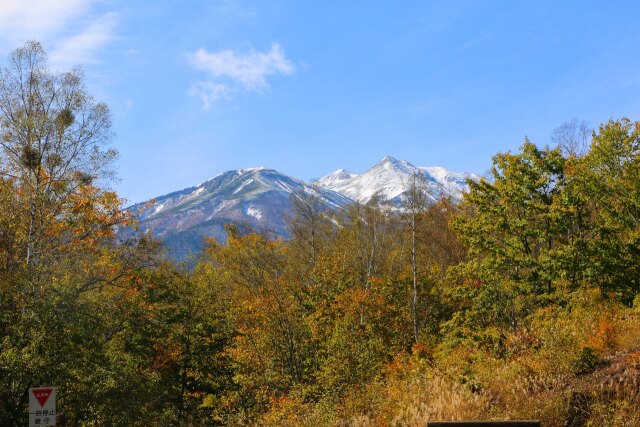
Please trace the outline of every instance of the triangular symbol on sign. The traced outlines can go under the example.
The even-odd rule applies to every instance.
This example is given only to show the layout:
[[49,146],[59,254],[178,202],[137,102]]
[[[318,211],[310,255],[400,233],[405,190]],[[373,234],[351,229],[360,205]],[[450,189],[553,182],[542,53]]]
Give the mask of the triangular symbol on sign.
[[40,389],[32,389],[32,392],[39,403],[42,408],[46,403],[52,392],[52,388],[42,388]]

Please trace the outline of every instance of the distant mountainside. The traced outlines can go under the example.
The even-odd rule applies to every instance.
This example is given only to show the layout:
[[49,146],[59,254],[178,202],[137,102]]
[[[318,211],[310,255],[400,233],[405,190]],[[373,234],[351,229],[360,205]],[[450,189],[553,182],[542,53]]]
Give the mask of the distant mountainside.
[[227,171],[199,185],[158,197],[152,201],[138,204],[128,208],[138,214],[140,229],[153,235],[165,243],[172,257],[183,260],[189,253],[197,254],[203,249],[205,237],[214,237],[222,241],[227,237],[223,226],[229,223],[248,226],[259,231],[266,231],[278,237],[287,238],[288,234],[284,218],[292,210],[292,197],[303,192],[315,194],[328,210],[337,210],[353,202],[367,203],[375,194],[399,207],[413,173],[420,173],[426,180],[428,197],[435,201],[445,196],[459,199],[467,189],[466,178],[478,179],[477,175],[453,172],[441,167],[417,167],[405,161],[398,160],[388,156],[364,173],[359,175],[340,169],[310,185],[300,180],[264,167]]
[[331,190],[312,187],[300,180],[290,177],[268,168],[260,167],[256,168],[227,171],[199,185],[158,197],[151,202],[141,203],[128,208],[138,214],[140,229],[146,232],[150,232],[165,243],[172,256],[183,260],[190,252],[195,254],[202,250],[205,237],[214,237],[224,242],[226,234],[223,226],[230,223],[250,226],[257,231],[266,231],[280,237],[289,237],[284,222],[284,213],[291,211],[291,196],[303,192],[314,192],[329,210],[337,210],[353,201]]
[[413,174],[419,174],[424,178],[427,196],[434,202],[444,197],[450,197],[456,200],[461,199],[463,192],[468,191],[467,179],[479,180],[480,176],[469,173],[460,173],[451,171],[442,167],[417,167],[408,162],[386,156],[377,164],[365,172],[359,175],[350,172],[343,169],[339,169],[315,182],[319,187],[335,191],[359,203],[368,203],[375,194],[398,207],[402,205],[403,197],[407,190]]

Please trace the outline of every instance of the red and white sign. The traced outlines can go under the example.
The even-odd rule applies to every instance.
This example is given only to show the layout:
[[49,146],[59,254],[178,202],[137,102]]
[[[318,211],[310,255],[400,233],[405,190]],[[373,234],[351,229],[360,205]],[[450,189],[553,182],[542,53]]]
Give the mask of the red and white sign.
[[55,426],[56,421],[55,388],[53,387],[41,387],[37,388],[29,388],[29,427]]

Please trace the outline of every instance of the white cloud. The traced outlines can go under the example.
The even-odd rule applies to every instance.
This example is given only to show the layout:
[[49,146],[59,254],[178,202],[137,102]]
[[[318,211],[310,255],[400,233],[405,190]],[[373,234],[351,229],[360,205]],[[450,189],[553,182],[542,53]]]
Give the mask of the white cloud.
[[90,5],[90,0],[58,0],[54,1],[46,0],[1,0],[0,5],[0,38],[5,42],[13,44],[21,44],[30,39],[47,39],[53,34],[62,30],[67,22],[83,14]]
[[199,97],[203,104],[204,109],[208,109],[217,101],[223,99],[230,99],[233,89],[230,88],[221,83],[209,82],[197,82],[192,85],[188,92],[189,95]]
[[50,65],[55,68],[95,61],[95,57],[97,50],[113,39],[117,16],[113,13],[95,13],[94,7],[99,0],[0,0],[0,53],[5,54],[31,40],[39,40],[50,52]]
[[96,61],[94,55],[97,50],[115,38],[114,33],[117,21],[117,15],[114,13],[106,13],[91,22],[80,30],[80,32],[56,41],[53,46],[50,56],[51,63],[59,67],[61,66],[66,68],[81,63],[88,63]]
[[191,87],[189,93],[201,97],[206,108],[219,99],[229,98],[231,93],[238,90],[243,90],[249,92],[261,92],[269,89],[267,77],[278,74],[289,75],[295,72],[296,68],[291,61],[286,58],[282,46],[274,43],[267,53],[254,51],[244,54],[229,50],[224,50],[211,53],[204,49],[199,49],[192,53],[188,54],[188,60],[191,66],[210,75],[214,80],[197,83]]

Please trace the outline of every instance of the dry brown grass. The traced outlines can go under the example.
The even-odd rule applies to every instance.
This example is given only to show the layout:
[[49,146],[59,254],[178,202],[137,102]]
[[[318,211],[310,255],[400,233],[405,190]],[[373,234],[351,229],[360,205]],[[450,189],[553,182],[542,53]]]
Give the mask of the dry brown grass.
[[[352,390],[337,405],[324,407],[320,404],[309,404],[285,399],[274,404],[274,411],[264,419],[264,425],[318,426],[327,425],[361,427],[384,426],[425,426],[428,420],[510,419],[538,419],[546,427],[566,425],[568,420],[581,418],[589,426],[640,426],[640,311],[588,302],[570,311],[545,312],[526,329],[509,334],[505,342],[507,356],[497,357],[474,348],[459,348],[430,361],[414,356],[400,355],[387,368],[384,379]],[[575,371],[575,360],[586,346],[594,349],[599,360],[590,371]]]

